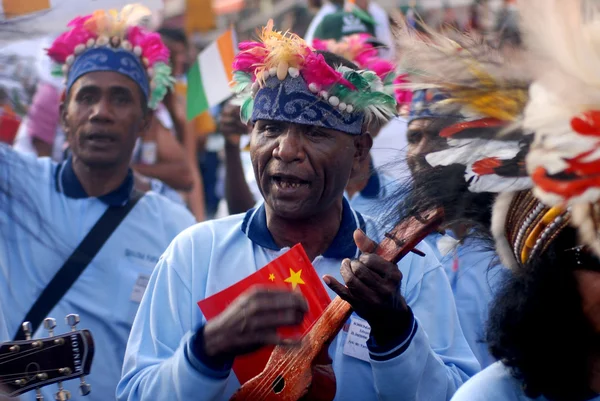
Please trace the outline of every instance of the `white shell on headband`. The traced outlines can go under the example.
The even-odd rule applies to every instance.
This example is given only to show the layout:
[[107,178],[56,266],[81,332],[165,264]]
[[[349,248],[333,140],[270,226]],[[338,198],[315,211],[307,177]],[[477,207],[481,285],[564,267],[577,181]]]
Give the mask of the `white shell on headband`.
[[291,67],[287,69],[289,74],[292,78],[297,78],[300,74],[299,70],[297,68]]
[[86,49],[86,45],[82,44],[77,44],[79,45],[75,46],[74,51],[75,55],[79,55],[80,54]]

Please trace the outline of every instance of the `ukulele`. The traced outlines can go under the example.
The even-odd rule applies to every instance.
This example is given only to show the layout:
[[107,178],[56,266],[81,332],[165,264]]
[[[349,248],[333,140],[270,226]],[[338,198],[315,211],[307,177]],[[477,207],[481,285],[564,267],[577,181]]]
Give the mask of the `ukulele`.
[[[352,306],[338,296],[328,306],[302,339],[299,346],[278,346],[274,349],[266,366],[262,373],[245,383],[232,397],[230,401],[277,401],[320,400],[333,400],[335,396],[335,377],[330,365],[328,370],[318,362],[327,352],[329,344],[337,335],[352,313]],[[386,234],[384,239],[378,246],[374,253],[395,264],[411,251],[423,256],[422,252],[414,249],[417,244],[439,227],[443,220],[443,213],[441,209],[436,209],[421,217],[411,217],[401,222],[390,232]],[[321,370],[314,384],[320,388],[311,387],[313,380],[313,369],[316,365]]]
[[23,329],[26,336],[26,340],[7,342],[0,344],[0,396],[14,397],[33,390],[37,391],[36,400],[43,401],[39,388],[58,382],[58,391],[54,398],[59,401],[65,401],[71,398],[70,392],[62,387],[62,381],[80,378],[80,395],[89,395],[92,386],[85,382],[85,375],[89,375],[94,352],[94,344],[92,336],[89,330],[77,330],[76,326],[80,320],[79,315],[71,314],[66,317],[66,321],[72,331],[61,335],[54,335],[55,319],[47,317],[44,321],[44,328],[48,331],[49,337],[38,339],[32,339],[31,323],[27,322],[23,323]]

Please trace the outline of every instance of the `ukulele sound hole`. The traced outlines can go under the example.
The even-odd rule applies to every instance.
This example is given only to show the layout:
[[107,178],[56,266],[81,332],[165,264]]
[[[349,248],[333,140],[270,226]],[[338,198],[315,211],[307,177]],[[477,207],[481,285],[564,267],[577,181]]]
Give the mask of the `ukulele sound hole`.
[[284,380],[283,376],[279,375],[274,381],[272,386],[274,393],[278,394],[282,392],[285,386],[285,378]]

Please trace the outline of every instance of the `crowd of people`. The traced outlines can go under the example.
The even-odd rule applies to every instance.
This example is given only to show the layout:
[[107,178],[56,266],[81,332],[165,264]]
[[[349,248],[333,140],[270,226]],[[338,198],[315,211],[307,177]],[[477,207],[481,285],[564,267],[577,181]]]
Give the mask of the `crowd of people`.
[[[293,357],[299,344],[281,331],[302,324],[312,305],[298,290],[252,285],[209,319],[199,303],[232,288],[300,244],[322,281],[326,298],[346,300],[354,311],[312,370],[335,376],[333,400],[506,401],[600,401],[600,163],[600,83],[600,10],[593,0],[522,0],[512,6],[508,23],[490,35],[482,35],[472,22],[470,32],[434,28],[410,16],[392,22],[374,1],[324,3],[304,36],[278,30],[270,20],[253,40],[241,42],[234,60],[231,98],[193,121],[186,119],[186,78],[192,47],[183,32],[169,27],[153,31],[144,24],[145,7],[131,4],[119,12],[101,10],[70,22],[64,33],[48,39],[36,91],[13,141],[0,147],[0,343],[49,336],[42,319],[57,316],[56,333],[72,330],[61,317],[76,313],[95,340],[89,400],[229,400],[246,382],[237,369],[239,361],[257,351],[283,345]],[[396,264],[381,257],[378,246],[395,226],[410,219],[422,220],[432,209],[444,212],[441,223]],[[79,399],[76,380],[22,394],[19,399]],[[331,389],[316,378],[304,400],[322,399]],[[0,394],[15,386],[15,373],[0,374]],[[302,273],[289,268],[292,289],[305,284]],[[276,386],[249,399],[267,399]],[[33,332],[25,332],[22,323],[29,321]]]

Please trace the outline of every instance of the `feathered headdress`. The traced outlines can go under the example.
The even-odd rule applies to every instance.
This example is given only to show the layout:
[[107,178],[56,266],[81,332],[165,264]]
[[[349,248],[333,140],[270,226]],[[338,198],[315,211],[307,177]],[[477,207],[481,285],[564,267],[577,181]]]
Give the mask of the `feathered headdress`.
[[536,133],[526,160],[527,168],[535,184],[534,193],[544,204],[564,214],[570,213],[572,223],[579,231],[583,243],[591,248],[596,255],[600,256],[600,9],[598,2],[589,0],[526,0],[519,3],[525,42],[529,49],[531,62],[536,81],[530,91],[530,100],[524,115],[524,127]]
[[[526,53],[526,67],[515,69],[516,63],[487,58],[488,62],[482,63],[481,54],[455,40],[440,41],[440,36],[434,36],[435,51],[445,53],[439,68],[422,66],[433,63],[422,55],[436,54],[426,51],[432,44],[419,44],[421,51],[410,51],[419,48],[411,44],[402,48],[412,72],[414,88],[433,88],[447,94],[448,98],[441,101],[439,110],[450,110],[466,116],[465,121],[441,132],[448,137],[455,137],[477,124],[489,122],[502,128],[487,138],[479,132],[473,135],[480,143],[462,155],[453,144],[443,163],[464,163],[465,156],[471,158],[487,146],[494,152],[504,151],[499,141],[507,141],[506,127],[518,127],[510,133],[517,140],[525,141],[519,153],[519,176],[528,175],[531,189],[500,186],[493,188],[499,195],[494,205],[492,227],[498,253],[506,267],[523,267],[546,250],[564,228],[571,224],[578,230],[582,243],[600,258],[600,128],[600,15],[598,2],[591,0],[520,0],[519,8]],[[525,71],[532,78],[527,97],[524,93],[528,79],[519,80],[519,74]],[[499,161],[491,159],[485,162],[492,167]],[[426,159],[436,162],[432,153]],[[443,72],[447,79],[439,79]]]
[[461,164],[466,167],[465,177],[472,192],[500,192],[507,189],[518,190],[532,187],[524,167],[525,144],[521,135],[503,136],[497,134],[515,125],[522,115],[526,103],[530,80],[524,68],[520,53],[504,53],[475,36],[454,32],[450,38],[424,27],[429,34],[427,40],[406,26],[402,26],[397,35],[400,56],[399,68],[407,72],[407,82],[401,86],[415,91],[411,111],[411,119],[428,118],[454,118],[457,122],[442,129],[439,135],[447,140],[447,149],[428,154],[425,159],[434,167]]
[[131,77],[140,85],[148,100],[149,107],[156,108],[174,82],[169,65],[169,50],[162,41],[158,33],[150,32],[136,24],[151,13],[146,7],[136,4],[126,6],[119,12],[115,10],[99,10],[90,15],[76,18],[68,24],[69,30],[58,37],[47,51],[49,57],[62,68],[57,73],[62,73],[67,81],[67,90],[79,76],[88,72],[102,70],[115,70]]
[[396,104],[394,98],[383,92],[383,83],[375,72],[362,70],[357,71],[342,65],[332,67],[325,61],[325,57],[307,45],[305,41],[295,34],[273,31],[273,22],[269,21],[268,25],[263,28],[258,42],[243,42],[239,44],[240,51],[234,60],[233,87],[241,101],[241,116],[243,121],[262,119],[278,119],[305,124],[320,125],[353,134],[362,133],[362,124],[377,121],[387,121],[395,114]]
[[528,98],[527,93],[530,80],[523,66],[523,54],[519,52],[508,52],[493,48],[489,43],[472,34],[464,34],[457,31],[451,32],[446,36],[436,32],[423,25],[429,37],[425,38],[403,24],[396,34],[400,57],[397,65],[409,75],[409,83],[402,86],[414,90],[435,89],[446,94],[446,99],[439,104],[441,113],[459,113],[467,118],[474,119],[484,117],[491,118],[504,122],[515,122],[522,113]]
[[339,41],[331,39],[324,40],[314,38],[311,45],[317,50],[326,51],[337,54],[354,63],[362,69],[372,71],[376,73],[382,81],[385,93],[395,97],[398,104],[406,103],[410,101],[410,97],[409,92],[398,87],[398,84],[403,82],[404,75],[398,74],[395,64],[388,60],[379,57],[379,53],[376,42],[375,44],[371,35],[364,33],[356,34],[345,36]]

